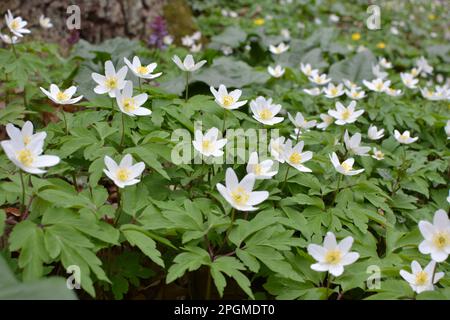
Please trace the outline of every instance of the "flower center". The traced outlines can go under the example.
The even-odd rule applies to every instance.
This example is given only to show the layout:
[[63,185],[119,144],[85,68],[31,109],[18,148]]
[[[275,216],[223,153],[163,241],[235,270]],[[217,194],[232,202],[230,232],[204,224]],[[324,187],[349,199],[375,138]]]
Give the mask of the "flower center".
[[262,171],[262,168],[260,164],[255,164],[254,167],[254,171],[256,175],[261,175]]
[[106,84],[105,82],[106,87],[110,89],[110,90],[112,89],[116,89],[117,87],[117,79],[118,78],[112,77],[106,79]]
[[119,168],[116,173],[116,175],[117,179],[123,182],[129,180],[130,172],[130,170],[123,168]]
[[59,91],[56,96],[57,100],[60,101],[64,101],[68,99],[68,95],[61,91]]
[[354,92],[352,93],[352,97],[354,97],[354,98],[358,97],[359,93],[358,95],[358,92]]
[[260,111],[259,115],[262,120],[268,120],[272,118],[273,117],[272,112],[268,109],[264,109]]
[[294,164],[298,164],[301,163],[302,158],[300,154],[298,152],[294,152],[290,155],[289,160],[290,162]]
[[212,146],[212,144],[210,140],[206,139],[202,141],[202,147],[204,151],[208,151],[211,150]]
[[18,161],[22,163],[24,166],[29,167],[31,166],[34,160],[33,154],[32,154],[30,150],[26,149],[22,149],[24,150],[19,151],[17,155],[17,157]]
[[400,136],[400,140],[405,141],[407,141],[409,138],[409,134],[403,134],[401,135]]
[[337,95],[338,91],[337,88],[333,87],[330,91],[333,96]]
[[347,163],[343,162],[341,165],[341,166],[344,170],[345,171],[347,172],[351,170],[352,168],[352,166]]
[[11,29],[15,30],[19,29],[19,23],[17,19],[18,18],[14,19],[13,20],[10,25]]
[[226,108],[227,107],[231,106],[234,102],[234,100],[232,96],[228,95],[227,95],[223,97],[223,104]]
[[381,91],[383,87],[383,83],[380,82],[375,85],[376,90]]
[[342,259],[342,254],[340,250],[336,249],[335,250],[331,250],[326,253],[325,257],[325,261],[326,263],[334,265],[339,264]]
[[137,69],[137,73],[142,74],[140,75],[144,75],[148,73],[148,68],[144,66],[139,66]]
[[231,196],[234,202],[239,205],[243,205],[246,204],[249,199],[250,195],[245,191],[245,189],[239,186],[231,192]]
[[425,271],[421,271],[416,274],[416,276],[415,281],[417,286],[422,286],[426,284],[427,284],[428,280],[428,275]]
[[348,109],[344,109],[346,110],[342,112],[342,119],[344,120],[348,120],[350,118],[351,114],[351,113]]
[[450,245],[450,237],[448,233],[440,232],[441,233],[437,233],[433,238],[433,242],[436,247],[440,249],[444,249],[446,246]]
[[123,101],[123,106],[126,112],[131,112],[137,109],[136,108],[135,103],[133,98],[125,98]]
[[384,157],[384,153],[380,152],[382,151],[377,151],[375,154],[376,157],[379,158],[383,158]]

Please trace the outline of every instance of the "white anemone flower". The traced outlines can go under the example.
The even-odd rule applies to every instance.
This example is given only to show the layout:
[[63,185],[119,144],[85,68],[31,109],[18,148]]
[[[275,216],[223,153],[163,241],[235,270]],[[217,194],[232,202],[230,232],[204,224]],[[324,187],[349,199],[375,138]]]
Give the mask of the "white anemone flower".
[[400,76],[402,81],[405,86],[411,89],[413,89],[417,88],[416,84],[417,85],[419,81],[419,80],[409,73],[400,73]]
[[300,128],[306,130],[310,129],[316,126],[317,121],[315,120],[307,121],[302,114],[303,113],[297,112],[295,116],[295,118],[289,113],[288,112],[288,116],[290,120],[296,128]]
[[146,79],[153,79],[158,77],[162,75],[162,72],[157,73],[153,74],[152,73],[156,68],[157,67],[157,63],[151,63],[146,66],[142,66],[140,59],[136,55],[133,59],[132,64],[125,56],[124,58],[124,62],[136,77]]
[[370,125],[368,131],[368,135],[369,139],[373,140],[377,140],[381,139],[384,135],[384,129],[382,129],[378,130],[376,126]]
[[270,66],[268,66],[267,70],[270,75],[275,78],[279,78],[283,76],[285,72],[285,68],[281,67],[280,65],[276,65],[274,68]]
[[202,48],[202,44],[200,43],[196,44],[193,44],[190,48],[190,52],[195,53],[196,53],[200,52]]
[[6,131],[10,139],[18,144],[21,141],[25,147],[36,140],[44,140],[48,134],[46,132],[42,132],[34,133],[34,129],[33,125],[31,121],[26,121],[21,129],[16,127],[10,123],[6,125]]
[[309,89],[303,89],[303,91],[309,95],[313,96],[317,96],[321,94],[321,89],[317,87]]
[[247,100],[242,101],[238,101],[242,94],[242,90],[236,89],[228,93],[228,91],[225,85],[221,84],[217,91],[212,85],[210,88],[211,93],[214,95],[216,103],[223,108],[231,110],[236,109],[246,104]]
[[216,186],[219,192],[232,207],[240,211],[253,211],[259,209],[255,206],[266,200],[270,193],[266,191],[253,191],[255,180],[255,174],[248,174],[239,182],[236,174],[232,168],[228,168],[226,171],[225,182],[225,186],[219,183]]
[[382,57],[378,60],[378,64],[385,69],[391,69],[392,67],[392,63],[388,61],[387,60],[386,58]]
[[435,273],[436,263],[435,261],[430,261],[427,266],[423,270],[418,262],[414,260],[411,264],[411,268],[412,274],[404,270],[400,270],[400,274],[403,279],[408,282],[413,291],[419,294],[425,291],[434,291],[434,285],[444,276],[444,272],[439,272]]
[[55,166],[60,162],[60,158],[53,155],[42,155],[44,142],[44,138],[40,139],[36,138],[31,140],[26,146],[22,139],[18,139],[3,141],[2,140],[1,145],[7,157],[11,161],[20,169],[31,174],[42,174],[46,172],[40,168]]
[[0,38],[4,43],[9,44],[15,44],[19,42],[20,41],[18,37],[16,36],[14,36],[10,37],[9,35],[0,33]]
[[384,92],[390,86],[391,82],[390,80],[384,81],[380,78],[377,78],[371,81],[363,80],[363,84],[370,90],[376,92]]
[[53,27],[53,23],[52,25],[50,18],[46,17],[43,15],[41,15],[39,21],[41,27],[45,29],[49,29]]
[[345,92],[343,89],[343,84],[338,84],[336,87],[333,83],[329,83],[328,86],[323,88],[323,92],[325,93],[325,97],[330,98],[335,98],[343,95]]
[[365,91],[359,91],[355,89],[350,89],[352,90],[345,90],[346,95],[350,98],[354,100],[358,100],[362,99],[366,97]]
[[334,122],[334,118],[327,114],[321,114],[319,115],[322,121],[322,122],[317,124],[317,128],[320,129],[324,130],[328,127]]
[[50,87],[49,91],[41,87],[40,88],[41,91],[51,100],[57,104],[62,105],[74,104],[80,101],[83,97],[84,96],[75,97],[77,98],[72,98],[72,96],[76,93],[77,89],[77,87],[76,86],[72,86],[65,90],[60,90],[58,86],[54,84],[51,84]]
[[195,149],[203,155],[209,157],[207,156],[219,157],[223,155],[224,153],[222,149],[227,144],[227,139],[219,139],[219,132],[218,128],[213,127],[207,131],[204,135],[200,130],[195,130],[195,140],[192,142]]
[[337,243],[335,235],[331,232],[327,232],[322,246],[315,244],[309,244],[307,248],[308,253],[318,262],[310,266],[312,269],[319,272],[325,272],[327,271],[332,275],[337,277],[343,274],[345,266],[352,264],[359,258],[359,253],[355,252],[350,252],[353,242],[353,238],[349,236],[341,240],[339,244]]
[[133,97],[133,85],[132,81],[126,81],[124,87],[122,91],[117,91],[116,96],[116,100],[119,108],[121,112],[128,115],[133,117],[136,116],[144,116],[151,115],[152,111],[146,108],[140,107],[147,101],[148,97],[147,93],[142,93]]
[[115,68],[111,60],[105,61],[105,76],[97,73],[91,73],[92,78],[97,84],[93,91],[97,94],[103,94],[108,93],[109,97],[113,98],[117,96],[116,95],[117,90],[122,90],[125,86],[125,78],[128,71],[128,66],[123,66],[116,74]]
[[402,144],[410,144],[418,140],[418,137],[411,138],[410,133],[408,130],[404,131],[401,135],[400,132],[398,130],[394,130],[394,136],[397,141]]
[[271,154],[272,157],[277,161],[281,163],[284,163],[285,161],[283,157],[284,153],[285,145],[285,138],[283,137],[277,137],[279,138],[274,138],[270,140],[269,146],[269,150]]
[[273,166],[274,162],[274,161],[269,159],[259,162],[258,152],[252,152],[250,155],[248,163],[246,169],[248,174],[252,173],[253,174],[255,175],[255,179],[270,179],[278,173],[278,171],[275,171],[271,170]]
[[388,73],[384,71],[381,70],[381,66],[378,64],[374,64],[376,65],[372,65],[372,72],[375,77],[376,78],[383,79],[383,80],[388,77]]
[[292,141],[288,140],[284,146],[284,150],[283,159],[290,165],[296,169],[302,172],[312,172],[312,170],[302,164],[312,159],[313,153],[309,151],[302,152],[304,145],[304,141],[301,141],[294,146],[292,146]]
[[330,155],[330,159],[333,165],[337,172],[342,174],[344,175],[351,176],[356,175],[364,171],[364,169],[354,170],[353,169],[354,160],[353,158],[349,158],[341,163],[340,162],[336,154],[334,152]]
[[388,87],[387,89],[386,87],[385,93],[390,96],[395,97],[402,95],[402,90],[400,89],[395,89]]
[[282,108],[280,104],[272,104],[272,98],[266,99],[260,96],[250,102],[250,107],[253,114],[253,118],[259,122],[266,125],[273,125],[281,122],[285,119],[282,117],[275,117],[280,112],[281,108]]
[[429,65],[428,61],[422,55],[416,62],[416,64],[418,68],[420,71],[420,73],[422,76],[431,75],[433,74],[433,67]]
[[328,114],[337,120],[334,122],[338,125],[343,125],[355,122],[359,116],[360,116],[364,113],[363,109],[356,111],[355,109],[356,105],[356,101],[352,100],[348,107],[344,107],[341,102],[336,102],[336,110],[330,110],[329,109]]
[[130,154],[126,154],[118,165],[111,157],[105,155],[104,160],[106,168],[102,171],[115,183],[117,187],[122,188],[129,186],[134,185],[140,182],[139,178],[145,168],[145,164],[143,162],[139,162],[133,165],[133,159]]
[[27,34],[32,32],[24,27],[27,25],[27,21],[23,20],[20,16],[16,17],[13,16],[10,10],[8,10],[6,15],[5,16],[5,21],[7,26],[12,33],[18,37],[23,37],[24,34]]
[[347,79],[343,79],[343,81],[344,85],[348,88],[347,89],[351,90],[355,90],[357,91],[361,90],[361,87],[359,86],[355,83]]
[[172,59],[177,66],[183,71],[188,72],[193,72],[199,69],[207,62],[206,60],[202,60],[197,63],[195,63],[195,62],[192,55],[187,55],[182,63],[181,59],[176,55],[174,55]]
[[289,45],[286,45],[286,44],[282,42],[276,46],[272,45],[269,46],[269,51],[276,55],[277,55],[281,54],[285,52],[289,49]]
[[325,74],[314,73],[308,78],[309,80],[309,81],[319,85],[324,85],[330,82],[331,80],[331,78],[327,78],[327,75]]
[[373,150],[373,155],[371,157],[377,160],[383,160],[384,158],[384,153],[380,150],[378,150],[378,149],[374,147]]
[[308,77],[312,76],[314,73],[318,73],[319,71],[316,69],[312,69],[311,65],[309,64],[305,64],[301,63],[300,66],[302,73]]
[[433,223],[428,222],[423,220],[419,222],[418,226],[421,233],[424,239],[419,245],[419,251],[423,254],[431,254],[432,259],[437,262],[441,262],[445,261],[450,253],[450,221],[445,210],[440,209],[435,212],[433,219]]
[[369,152],[371,148],[369,147],[360,146],[361,140],[361,135],[360,133],[356,133],[352,136],[350,138],[348,131],[346,130],[344,134],[344,141],[346,149],[350,152],[356,155],[363,156],[368,156],[368,152]]

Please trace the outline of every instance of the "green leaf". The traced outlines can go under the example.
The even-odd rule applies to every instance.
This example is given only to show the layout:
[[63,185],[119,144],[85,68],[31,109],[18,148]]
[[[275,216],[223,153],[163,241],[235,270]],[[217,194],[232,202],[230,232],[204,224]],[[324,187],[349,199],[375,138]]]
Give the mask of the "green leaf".
[[155,263],[164,268],[164,263],[161,258],[161,254],[156,248],[156,244],[154,240],[150,237],[145,234],[145,230],[141,230],[137,229],[135,225],[122,225],[121,230],[127,240],[132,246],[136,246]]
[[166,283],[170,283],[184,275],[186,271],[193,271],[198,269],[203,265],[209,266],[211,264],[211,260],[209,254],[204,250],[198,247],[188,246],[183,249],[187,251],[176,256],[174,260],[174,264],[169,268],[166,279]]

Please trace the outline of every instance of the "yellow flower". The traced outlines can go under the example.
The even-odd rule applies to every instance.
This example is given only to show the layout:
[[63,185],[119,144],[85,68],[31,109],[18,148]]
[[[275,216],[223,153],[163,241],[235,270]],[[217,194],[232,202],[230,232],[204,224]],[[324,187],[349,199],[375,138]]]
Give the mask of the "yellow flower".
[[361,39],[361,34],[358,32],[354,33],[353,33],[351,37],[353,39],[351,40],[357,41]]
[[429,14],[428,17],[428,19],[432,21],[436,19],[436,16],[433,14]]
[[263,18],[256,18],[258,19],[254,19],[253,22],[255,25],[259,26],[264,25],[265,21]]
[[377,48],[382,49],[383,49],[387,46],[386,45],[384,42],[380,42],[377,44]]

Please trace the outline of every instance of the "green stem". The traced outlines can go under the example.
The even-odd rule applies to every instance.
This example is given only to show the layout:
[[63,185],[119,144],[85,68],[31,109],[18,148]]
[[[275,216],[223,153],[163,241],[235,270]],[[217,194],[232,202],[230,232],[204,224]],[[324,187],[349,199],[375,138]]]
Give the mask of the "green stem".
[[5,69],[5,105],[7,106],[9,103],[9,91],[7,86],[8,84],[8,75]]
[[120,147],[124,146],[123,145],[125,134],[125,115],[122,111],[122,131],[120,143]]
[[21,206],[20,211],[21,209],[21,214],[24,214],[25,210],[25,185],[24,180],[23,173],[20,169],[19,172],[21,182],[22,192],[21,202]]
[[188,100],[189,92],[188,93],[189,85],[189,72],[186,72],[186,81],[185,96],[185,101],[187,101]]
[[335,203],[337,195],[338,194],[340,190],[340,186],[342,178],[342,174],[338,173],[339,177],[338,175],[337,188],[334,194],[333,204]]
[[63,118],[65,129],[65,134],[67,135],[69,134],[68,125],[65,112],[62,106],[61,107],[61,111]]
[[11,46],[14,54],[17,60],[18,57],[18,54],[16,50],[15,46],[12,42]]
[[121,216],[123,210],[122,207],[122,201],[121,190],[119,187],[117,190],[117,201],[118,209],[117,207],[118,213],[116,219],[114,223],[114,226],[118,226],[117,225]]
[[226,124],[227,110],[224,108],[224,114],[223,121],[222,130],[225,134]]
[[329,294],[330,279],[331,277],[330,278],[330,274],[331,273],[327,272],[326,283],[327,281],[326,292],[326,300],[328,300]]
[[139,87],[141,94],[142,92],[142,90],[141,79],[142,78],[138,77]]

